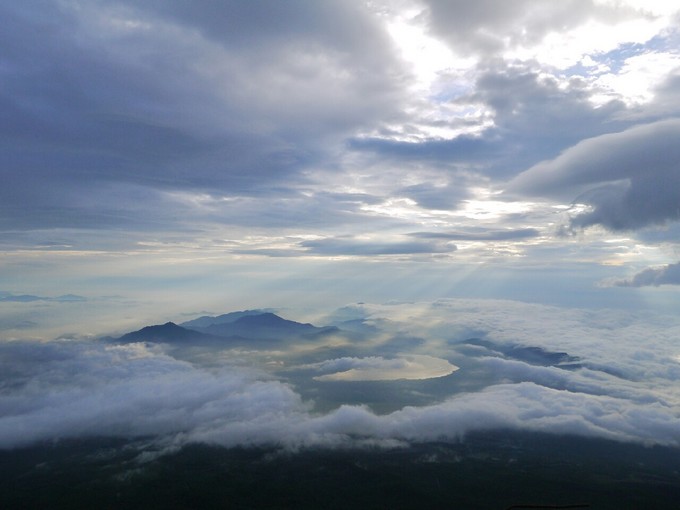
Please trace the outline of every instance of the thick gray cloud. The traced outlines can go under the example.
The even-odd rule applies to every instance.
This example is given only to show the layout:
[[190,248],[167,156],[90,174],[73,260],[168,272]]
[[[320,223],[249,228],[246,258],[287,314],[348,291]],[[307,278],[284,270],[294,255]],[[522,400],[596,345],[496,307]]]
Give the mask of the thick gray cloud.
[[495,0],[483,0],[473,3],[462,0],[426,0],[425,4],[429,9],[427,18],[433,32],[448,42],[455,51],[461,54],[474,53],[484,55],[493,54],[508,47],[536,44],[551,31],[561,31],[575,27],[590,19],[615,20],[631,15],[633,10],[619,5],[603,5],[590,0],[571,0],[548,4],[539,0],[520,0],[513,2],[499,2]]
[[521,174],[509,184],[507,191],[511,194],[568,197],[574,202],[590,206],[589,210],[577,214],[571,219],[572,226],[583,227],[599,224],[613,230],[635,229],[651,225],[658,225],[680,219],[680,147],[677,143],[680,132],[680,121],[672,119],[634,127],[621,132],[599,136],[580,142],[552,160],[540,163]]
[[[562,4],[523,0],[512,6],[496,2],[322,2],[263,2],[163,0],[29,0],[0,4],[2,60],[0,64],[0,230],[2,289],[24,289],[27,297],[6,297],[0,312],[3,327],[17,328],[11,335],[57,336],[82,319],[93,331],[118,327],[117,311],[100,299],[72,305],[31,298],[69,293],[121,296],[121,306],[162,316],[182,306],[172,295],[190,295],[201,308],[228,306],[277,306],[279,300],[337,304],[354,299],[382,300],[465,296],[509,296],[555,303],[614,303],[636,307],[620,289],[589,288],[590,283],[623,272],[609,261],[631,260],[637,240],[650,244],[674,243],[677,223],[653,238],[648,230],[620,243],[586,233],[581,239],[549,236],[568,213],[574,213],[572,227],[600,224],[616,230],[666,223],[677,218],[676,129],[668,117],[677,116],[677,33],[661,26],[668,21],[616,5],[574,0]],[[546,36],[565,48],[574,28],[625,18],[634,22],[628,36],[619,25],[575,49],[576,66],[554,61],[543,46],[518,50]],[[498,193],[514,176],[533,167],[512,183],[503,203]],[[578,198],[583,205],[566,212],[559,207]],[[656,254],[636,268],[660,260]],[[557,201],[526,199],[544,195]],[[452,57],[442,41],[460,54]],[[224,299],[225,285],[235,291]]]
[[641,287],[667,285],[680,285],[680,262],[674,264],[670,264],[660,267],[645,269],[629,278],[604,282],[605,285],[612,285],[622,287]]
[[593,108],[590,98],[593,92],[578,78],[571,80],[568,84],[560,83],[555,77],[547,76],[531,64],[511,64],[501,61],[492,61],[481,65],[480,74],[473,93],[455,100],[460,103],[481,103],[493,110],[495,127],[484,135],[502,142],[505,157],[511,156],[513,161],[500,161],[494,166],[495,172],[515,172],[522,169],[521,165],[528,165],[558,154],[562,150],[585,138],[614,130],[618,126],[626,125],[615,117],[624,110],[624,104],[613,100],[598,108]]
[[[250,4],[238,2],[200,3],[173,2],[121,3],[91,1],[75,4],[36,0],[27,3],[2,5],[0,14],[9,26],[0,37],[4,50],[0,126],[4,134],[1,200],[3,228],[25,228],[70,226],[115,228],[119,226],[151,228],[140,219],[146,216],[141,204],[167,212],[167,206],[155,190],[199,190],[224,195],[263,195],[271,187],[304,179],[301,172],[348,132],[396,112],[396,98],[405,75],[389,51],[391,46],[384,32],[360,6],[340,2],[316,6],[300,3],[282,8],[277,2]],[[158,213],[158,226],[167,229],[173,224],[168,214]]]
[[336,237],[305,241],[299,244],[311,253],[321,255],[354,255],[359,256],[382,255],[398,255],[440,253],[448,253],[456,250],[456,246],[448,242],[436,241],[396,241],[366,240],[358,238],[350,238]]
[[456,163],[465,162],[473,162],[485,160],[498,154],[499,148],[478,137],[467,135],[463,135],[452,139],[446,140],[436,139],[419,142],[406,142],[383,139],[366,138],[351,140],[348,148],[355,150],[376,152],[386,157],[423,161]]

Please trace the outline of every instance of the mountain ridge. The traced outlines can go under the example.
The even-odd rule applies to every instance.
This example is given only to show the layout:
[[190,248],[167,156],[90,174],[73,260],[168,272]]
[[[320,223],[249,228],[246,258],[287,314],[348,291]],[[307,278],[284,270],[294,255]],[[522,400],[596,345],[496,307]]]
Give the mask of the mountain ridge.
[[[250,344],[258,342],[277,342],[295,338],[312,339],[322,335],[339,331],[335,326],[318,327],[308,323],[301,323],[283,318],[271,312],[265,312],[259,313],[253,309],[239,312],[233,312],[214,317],[205,316],[179,325],[170,321],[164,324],[147,326],[135,331],[130,332],[112,340],[124,343],[143,342],[141,341],[177,344],[203,344],[207,343]],[[206,327],[195,326],[191,327],[186,326],[197,323],[202,324],[209,323]]]
[[182,327],[172,322],[166,322],[166,324],[146,326],[138,330],[127,333],[116,339],[117,341],[125,343],[131,343],[143,341],[152,342],[160,342],[169,343],[195,341],[203,341],[214,340],[213,335],[208,334]]
[[179,324],[182,327],[190,329],[208,327],[215,324],[221,324],[233,322],[243,317],[251,315],[260,315],[260,314],[273,312],[273,309],[253,309],[251,310],[236,311],[214,316],[205,315],[192,320],[186,321]]

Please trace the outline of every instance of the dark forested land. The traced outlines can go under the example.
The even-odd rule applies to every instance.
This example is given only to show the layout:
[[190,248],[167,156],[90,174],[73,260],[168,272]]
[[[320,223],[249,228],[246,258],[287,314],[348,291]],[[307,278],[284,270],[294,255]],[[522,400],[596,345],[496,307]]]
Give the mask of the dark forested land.
[[0,452],[0,508],[76,509],[80,508],[153,509],[281,508],[470,509],[505,509],[514,505],[587,505],[594,509],[677,508],[680,497],[680,452],[676,449],[625,444],[600,440],[527,433],[497,432],[471,435],[457,443],[431,443],[396,449],[308,449],[293,453],[275,448],[226,448],[193,444],[171,454],[152,456],[153,443],[107,439],[66,441]]

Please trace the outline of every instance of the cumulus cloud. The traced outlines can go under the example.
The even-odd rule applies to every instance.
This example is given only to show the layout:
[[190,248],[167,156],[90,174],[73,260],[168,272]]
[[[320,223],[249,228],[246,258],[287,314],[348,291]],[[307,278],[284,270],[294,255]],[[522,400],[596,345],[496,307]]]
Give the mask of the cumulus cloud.
[[638,229],[646,226],[662,224],[680,219],[678,207],[680,203],[680,148],[677,143],[680,132],[680,120],[672,119],[634,127],[621,132],[603,135],[585,140],[568,149],[555,159],[537,164],[514,179],[507,188],[507,193],[524,195],[570,197],[574,203],[587,205],[589,209],[575,214],[571,220],[572,226],[585,227],[599,224],[612,230]]
[[603,283],[608,286],[629,287],[638,287],[668,285],[680,285],[680,262],[659,267],[651,267],[643,270],[629,278],[607,281]]

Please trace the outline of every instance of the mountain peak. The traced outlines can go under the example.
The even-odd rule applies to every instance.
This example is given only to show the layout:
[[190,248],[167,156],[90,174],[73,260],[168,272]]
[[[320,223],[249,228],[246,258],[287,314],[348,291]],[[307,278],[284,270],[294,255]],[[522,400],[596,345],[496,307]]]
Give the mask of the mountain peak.
[[128,333],[120,337],[117,341],[129,343],[146,341],[157,342],[166,342],[170,343],[180,341],[198,340],[207,338],[208,335],[179,326],[173,322],[169,321],[161,325],[157,325],[147,326],[137,331]]

